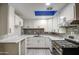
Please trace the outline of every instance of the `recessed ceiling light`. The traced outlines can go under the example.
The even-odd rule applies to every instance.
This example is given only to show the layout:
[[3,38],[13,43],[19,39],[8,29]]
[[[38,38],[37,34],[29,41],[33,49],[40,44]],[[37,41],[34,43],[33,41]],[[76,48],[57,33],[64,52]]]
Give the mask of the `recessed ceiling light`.
[[47,6],[51,5],[49,4],[51,3],[46,3]]

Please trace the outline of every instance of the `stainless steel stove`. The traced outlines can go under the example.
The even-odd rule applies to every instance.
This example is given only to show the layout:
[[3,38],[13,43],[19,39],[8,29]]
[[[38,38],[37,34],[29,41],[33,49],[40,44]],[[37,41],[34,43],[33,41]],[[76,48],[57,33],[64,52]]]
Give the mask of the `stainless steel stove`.
[[[53,42],[53,53],[57,55],[61,55],[66,53],[66,54],[69,54],[67,52],[70,52],[71,53],[71,50],[78,50],[76,49],[77,48],[79,47],[79,46],[75,44],[65,40],[53,40],[52,42]],[[72,54],[74,54],[74,52]],[[72,49],[70,50],[70,49]],[[66,52],[64,53],[64,52]],[[70,51],[69,50],[70,50]]]
[[77,45],[72,43],[65,40],[55,40],[55,44],[56,42],[60,47],[65,48],[74,48],[75,46],[75,48],[79,46]]

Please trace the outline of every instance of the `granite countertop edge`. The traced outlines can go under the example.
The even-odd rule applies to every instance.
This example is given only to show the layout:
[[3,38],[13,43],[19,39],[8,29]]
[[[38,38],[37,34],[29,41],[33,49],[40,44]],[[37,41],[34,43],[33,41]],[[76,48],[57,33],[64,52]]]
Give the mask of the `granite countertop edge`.
[[[27,37],[34,37],[36,35],[22,35],[15,37],[16,36],[13,37],[0,39],[0,43],[17,43],[23,40],[23,39],[27,39]],[[40,36],[47,37],[51,40],[64,40],[63,38],[51,36],[52,35],[42,35]],[[54,38],[55,38],[56,39],[54,39]]]
[[8,38],[4,38],[0,40],[0,43],[17,43],[25,39],[27,37],[25,35],[21,35],[21,36],[14,37],[10,38],[12,37]]

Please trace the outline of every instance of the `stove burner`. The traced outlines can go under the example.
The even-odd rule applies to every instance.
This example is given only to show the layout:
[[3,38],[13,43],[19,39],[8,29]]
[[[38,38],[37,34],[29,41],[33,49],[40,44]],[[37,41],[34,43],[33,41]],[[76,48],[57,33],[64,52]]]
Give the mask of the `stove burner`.
[[65,48],[68,47],[66,48],[71,48],[78,47],[76,44],[69,42],[65,40],[59,40],[55,41],[57,44],[58,45]]

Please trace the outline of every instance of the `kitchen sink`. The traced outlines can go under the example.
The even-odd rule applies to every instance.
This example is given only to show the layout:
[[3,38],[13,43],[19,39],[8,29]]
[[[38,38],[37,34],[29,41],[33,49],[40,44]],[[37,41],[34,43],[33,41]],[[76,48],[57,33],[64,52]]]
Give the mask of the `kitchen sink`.
[[32,37],[44,37],[40,35],[39,35],[35,35]]

